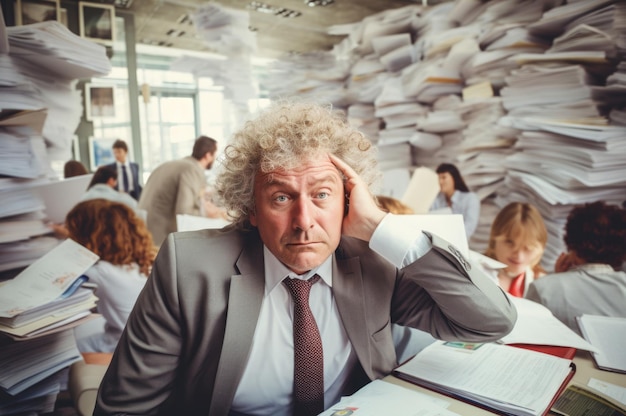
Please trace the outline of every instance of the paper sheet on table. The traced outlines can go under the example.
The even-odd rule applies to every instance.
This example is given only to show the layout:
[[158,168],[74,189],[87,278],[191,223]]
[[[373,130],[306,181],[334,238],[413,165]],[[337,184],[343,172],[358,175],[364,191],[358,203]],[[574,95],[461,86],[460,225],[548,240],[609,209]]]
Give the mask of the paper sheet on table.
[[584,314],[576,318],[577,323],[584,338],[598,349],[593,355],[594,360],[599,368],[601,369],[626,373],[626,354],[624,354],[624,345],[626,342],[626,318]]
[[376,416],[386,414],[413,416],[454,416],[459,414],[445,409],[449,406],[449,402],[381,380],[375,380],[362,388],[351,396],[343,397],[339,402],[318,416],[348,415],[361,416]]
[[587,384],[589,387],[599,391],[605,395],[610,397],[616,400],[623,405],[626,406],[626,387],[619,386],[605,381],[596,379],[594,378],[590,378]]
[[545,306],[527,299],[510,296],[508,297],[516,307],[518,313],[518,317],[515,325],[511,333],[501,339],[500,342],[507,344],[521,343],[525,344],[546,345],[569,347],[591,351],[598,351],[596,348],[556,318]]

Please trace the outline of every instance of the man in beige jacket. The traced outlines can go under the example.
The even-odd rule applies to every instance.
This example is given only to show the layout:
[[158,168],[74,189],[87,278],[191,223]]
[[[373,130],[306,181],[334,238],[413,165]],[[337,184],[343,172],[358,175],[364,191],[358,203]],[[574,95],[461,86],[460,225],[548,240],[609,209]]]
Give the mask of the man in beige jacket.
[[160,246],[169,233],[177,231],[176,220],[176,214],[201,215],[202,196],[206,186],[205,170],[211,168],[217,152],[217,141],[205,136],[201,136],[196,139],[191,156],[161,164],[151,173],[145,185],[139,201],[139,208],[147,211],[147,227],[152,234],[155,245]]

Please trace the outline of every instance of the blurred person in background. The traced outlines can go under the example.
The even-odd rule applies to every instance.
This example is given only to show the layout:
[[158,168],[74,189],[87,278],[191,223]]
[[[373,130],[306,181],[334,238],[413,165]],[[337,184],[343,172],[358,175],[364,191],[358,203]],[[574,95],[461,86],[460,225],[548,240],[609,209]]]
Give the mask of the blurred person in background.
[[531,283],[536,279],[544,275],[545,271],[540,264],[547,242],[547,230],[542,217],[536,207],[528,203],[515,202],[507,205],[498,213],[492,224],[488,246],[485,255],[506,265],[505,268],[490,270],[490,274],[503,290],[516,297],[524,297]]
[[64,178],[68,178],[76,176],[84,175],[89,173],[87,169],[80,161],[74,160],[68,160],[64,165]]
[[217,141],[207,136],[200,136],[195,140],[191,156],[181,159],[162,163],[151,173],[144,187],[139,203],[139,207],[147,211],[147,225],[157,246],[161,245],[169,233],[177,231],[176,215],[183,214],[201,216],[203,212],[204,195],[207,184],[205,171],[211,168],[215,159],[217,151]]
[[542,304],[552,311],[555,316],[573,330],[579,332],[576,317],[586,314],[626,318],[626,273],[621,268],[626,256],[626,211],[617,206],[598,201],[573,208],[567,219],[564,236],[567,252],[561,254],[555,263],[555,271],[532,283],[528,290],[527,298]]
[[462,214],[466,235],[468,239],[472,236],[477,227],[480,214],[480,201],[477,195],[469,190],[456,166],[452,164],[442,163],[437,167],[436,172],[438,175],[440,190],[430,208],[430,212],[449,208],[452,214]]
[[69,237],[99,256],[98,262],[85,272],[89,282],[97,286],[95,293],[98,298],[97,311],[103,318],[86,327],[77,329],[77,344],[81,352],[103,352],[112,353],[116,346],[126,322],[138,296],[145,284],[153,263],[157,251],[150,234],[143,221],[126,205],[104,199],[92,199],[78,203],[66,216],[66,225]]
[[137,163],[131,162],[128,158],[128,147],[125,141],[118,139],[113,143],[112,148],[116,162],[107,165],[114,168],[117,174],[117,183],[115,189],[121,192],[129,194],[134,199],[138,201],[142,192],[142,188],[139,179],[139,167]]

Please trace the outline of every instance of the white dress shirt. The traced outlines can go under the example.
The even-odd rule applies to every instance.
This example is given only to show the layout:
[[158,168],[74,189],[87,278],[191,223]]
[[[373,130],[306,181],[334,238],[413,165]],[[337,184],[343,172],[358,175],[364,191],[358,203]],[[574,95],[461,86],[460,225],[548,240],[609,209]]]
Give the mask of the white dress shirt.
[[[118,177],[117,179],[118,187],[121,191],[129,193],[134,190],[134,185],[132,172],[130,163],[127,159],[124,163],[116,162],[117,168]],[[128,189],[124,189],[123,171],[123,167],[125,167],[128,179]]]
[[[286,277],[298,278],[307,280],[315,274],[321,275],[320,281],[311,287],[310,306],[321,334],[324,356],[325,409],[338,402],[357,359],[343,326],[332,291],[332,256],[317,268],[299,277],[288,269],[264,246],[265,294],[256,328],[248,361],[235,395],[231,411],[236,414],[286,416],[292,414],[293,374],[293,304],[287,288],[281,282]],[[418,226],[407,229],[406,220],[389,213],[378,226],[370,242],[370,247],[398,267],[410,264],[430,250],[430,242]]]
[[[469,239],[473,234],[477,227],[480,215],[480,200],[475,192],[464,192],[455,190],[451,198],[451,203],[450,207],[453,214],[462,214],[467,238]],[[429,210],[435,210],[448,207],[445,194],[443,192],[439,192]]]

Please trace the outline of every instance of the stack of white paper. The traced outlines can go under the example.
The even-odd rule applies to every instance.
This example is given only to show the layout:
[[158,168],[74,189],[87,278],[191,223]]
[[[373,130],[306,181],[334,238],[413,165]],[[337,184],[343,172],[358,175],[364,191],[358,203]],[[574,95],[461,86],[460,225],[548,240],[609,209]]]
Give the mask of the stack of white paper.
[[30,412],[35,412],[33,414],[44,414],[53,412],[58,395],[68,376],[68,369],[63,369],[28,388],[18,394],[12,395],[0,391],[0,414],[31,414]]
[[[111,65],[106,53],[105,47],[75,35],[59,22],[47,21],[34,24],[6,28],[9,47],[9,57],[14,68],[7,74],[18,73],[26,81],[12,87],[10,94],[3,95],[2,109],[27,109],[32,110],[45,108],[50,115],[45,121],[39,132],[52,152],[66,160],[71,158],[71,148],[72,138],[80,119],[83,109],[81,94],[76,88],[77,79],[108,74],[111,69]],[[51,172],[46,159],[44,172]],[[22,176],[11,173],[8,174],[14,176]]]
[[72,240],[68,239],[51,250],[13,278],[0,286],[0,333],[16,340],[33,339],[64,330],[92,318],[90,311],[95,308],[97,299],[90,290],[79,288],[86,279],[82,274],[97,261],[98,256]]
[[547,10],[539,20],[529,25],[531,32],[538,35],[553,38],[560,35],[566,25],[587,14],[614,2],[611,0],[582,0],[573,2]]
[[43,104],[39,94],[32,83],[23,75],[18,70],[11,57],[7,54],[0,54],[0,112],[7,109],[20,110],[36,110],[42,108]]
[[256,34],[248,29],[250,25],[249,18],[249,13],[246,11],[225,7],[217,3],[206,3],[195,10],[191,17],[197,32],[212,49],[220,53],[229,54],[236,53],[249,54],[256,51]]
[[63,79],[68,80],[86,78],[108,74],[111,69],[111,64],[106,55],[106,50],[104,46],[80,37],[73,33],[62,24],[56,21],[46,21],[29,25],[9,27],[7,29],[10,48],[10,55],[46,68],[55,74],[55,80]]
[[3,341],[0,347],[0,364],[3,370],[0,374],[0,389],[11,396],[15,396],[36,385],[61,370],[82,359],[77,347],[72,329],[66,330],[24,342],[14,341]]

